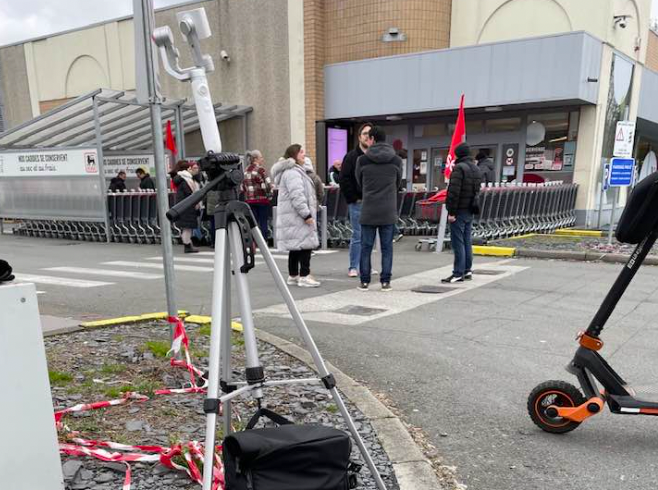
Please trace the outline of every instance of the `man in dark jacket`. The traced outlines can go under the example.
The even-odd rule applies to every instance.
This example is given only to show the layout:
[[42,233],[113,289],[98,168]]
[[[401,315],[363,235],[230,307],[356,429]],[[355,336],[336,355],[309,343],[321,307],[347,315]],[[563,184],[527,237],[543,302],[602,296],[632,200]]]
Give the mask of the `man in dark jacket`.
[[391,291],[390,283],[392,274],[393,252],[393,240],[395,229],[395,225],[398,219],[397,208],[397,191],[401,182],[401,168],[402,162],[391,145],[385,142],[386,135],[382,128],[375,126],[369,130],[370,140],[370,146],[364,155],[357,160],[355,175],[358,187],[362,194],[362,204],[360,220],[361,228],[360,285],[358,289],[367,292],[371,277],[371,255],[377,233],[379,231],[382,259],[382,269],[380,278],[382,291]]
[[339,176],[341,193],[348,204],[349,215],[352,228],[352,236],[350,241],[349,256],[349,266],[348,275],[351,277],[358,277],[358,271],[361,253],[361,227],[360,223],[361,205],[361,193],[357,185],[355,174],[357,159],[364,154],[370,145],[370,137],[369,132],[373,125],[370,123],[364,123],[359,127],[358,137],[359,143],[357,147],[346,154],[343,161]]
[[495,166],[492,158],[483,150],[478,152],[476,157],[477,165],[480,170],[482,174],[483,178],[485,184],[494,183],[496,178],[495,175]]
[[125,192],[127,189],[125,184],[126,176],[126,171],[119,171],[116,177],[111,179],[110,184],[108,191],[111,192]]
[[482,181],[482,176],[480,171],[470,155],[470,148],[466,143],[462,143],[455,150],[456,163],[450,176],[446,204],[450,226],[451,242],[454,258],[453,274],[441,281],[445,283],[454,283],[472,279],[472,245],[471,236],[473,213],[478,212],[476,206],[478,195]]
[[135,172],[137,176],[141,180],[139,186],[140,190],[155,190],[155,185],[152,179],[149,174],[145,172],[142,168],[138,168]]

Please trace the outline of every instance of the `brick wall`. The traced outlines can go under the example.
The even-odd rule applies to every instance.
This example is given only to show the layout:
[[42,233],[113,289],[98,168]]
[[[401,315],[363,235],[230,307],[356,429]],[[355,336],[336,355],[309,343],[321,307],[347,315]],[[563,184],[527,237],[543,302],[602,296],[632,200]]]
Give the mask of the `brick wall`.
[[59,106],[64,104],[73,98],[65,98],[63,99],[56,99],[44,101],[39,101],[40,113],[42,114],[51,110]]
[[654,31],[650,31],[649,36],[647,50],[646,61],[645,65],[650,69],[658,72],[658,35]]
[[[306,148],[311,158],[315,161],[315,121],[324,119],[324,89],[323,66],[329,64],[378,57],[440,49],[449,47],[452,0],[304,0],[304,16],[306,124]],[[392,26],[398,28],[399,32],[406,35],[406,42],[383,42],[382,38]]]

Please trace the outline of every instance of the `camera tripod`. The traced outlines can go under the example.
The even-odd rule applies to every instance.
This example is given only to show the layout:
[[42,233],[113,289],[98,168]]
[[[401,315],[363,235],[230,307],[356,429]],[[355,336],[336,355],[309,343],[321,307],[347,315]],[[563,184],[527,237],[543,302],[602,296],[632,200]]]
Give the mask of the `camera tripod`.
[[[231,434],[231,401],[238,396],[250,394],[261,404],[264,388],[298,384],[313,384],[322,383],[330,392],[379,489],[386,490],[385,486],[374,464],[336,387],[334,376],[330,374],[281,274],[248,205],[238,200],[237,188],[243,177],[238,155],[228,154],[210,154],[201,161],[201,168],[210,173],[222,166],[222,174],[205,187],[173,207],[166,216],[174,221],[180,212],[196,204],[212,189],[219,191],[219,201],[214,213],[216,230],[212,306],[212,316],[207,397],[203,405],[206,416],[205,461],[213,461],[215,443],[216,419],[222,407],[224,435]],[[259,358],[247,275],[255,266],[255,248],[256,244],[260,250],[277,288],[281,294],[304,341],[313,359],[319,378],[279,380],[267,381]],[[233,380],[231,361],[231,278],[233,274],[243,328],[246,358],[245,381]],[[213,474],[213,464],[205,464],[204,469],[204,490],[211,490]],[[219,396],[220,387],[224,394]]]

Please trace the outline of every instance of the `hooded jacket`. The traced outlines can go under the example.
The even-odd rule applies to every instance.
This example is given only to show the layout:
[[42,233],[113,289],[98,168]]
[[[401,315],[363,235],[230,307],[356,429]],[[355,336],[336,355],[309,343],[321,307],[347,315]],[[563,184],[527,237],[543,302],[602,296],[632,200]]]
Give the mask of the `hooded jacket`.
[[277,212],[275,228],[276,244],[278,250],[288,251],[295,250],[313,250],[319,246],[319,241],[316,224],[310,225],[304,222],[309,218],[317,219],[317,212],[318,206],[315,186],[311,177],[307,175],[306,171],[292,159],[282,159],[272,167],[271,175],[278,189]]
[[108,191],[111,192],[119,192],[126,191],[127,189],[124,180],[118,177],[115,177],[111,179],[110,184]]
[[472,215],[472,210],[473,204],[479,192],[483,178],[480,170],[469,155],[458,159],[450,177],[447,194],[446,205],[448,213],[453,216],[460,212],[466,212]]
[[371,146],[366,153],[357,160],[356,171],[356,179],[358,187],[362,195],[362,206],[360,224],[365,225],[392,225],[398,221],[397,195],[401,182],[401,169],[402,161],[390,144],[381,142]]
[[155,185],[153,180],[149,174],[147,173],[141,180],[139,186],[140,190],[156,190]]

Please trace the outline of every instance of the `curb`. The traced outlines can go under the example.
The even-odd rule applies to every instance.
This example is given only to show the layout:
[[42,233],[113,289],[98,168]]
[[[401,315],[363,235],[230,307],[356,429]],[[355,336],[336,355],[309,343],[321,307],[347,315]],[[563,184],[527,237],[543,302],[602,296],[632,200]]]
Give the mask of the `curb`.
[[507,257],[511,257],[515,256],[516,249],[511,247],[485,246],[473,245],[472,250],[474,255],[488,256]]
[[[153,313],[109,319],[89,322],[85,322],[78,324],[83,328],[88,328],[88,329],[112,326],[122,324],[127,324],[136,323],[154,320],[166,320],[168,316],[168,312],[159,312],[157,313]],[[178,315],[182,318],[186,318],[189,313],[184,310],[179,310]]]
[[[393,467],[400,490],[438,490],[444,488],[437,476],[430,462],[424,455],[403,424],[401,420],[397,417],[366,388],[328,362],[326,362],[327,369],[335,376],[337,386],[346,398],[358,408],[369,421],[376,432],[379,440]],[[280,350],[303,362],[316,372],[314,361],[306,350],[299,346],[269,333],[256,329],[257,338],[274,346]]]
[[588,237],[599,237],[603,236],[603,232],[599,230],[589,230],[567,229],[559,229],[555,230],[554,234],[563,236]]
[[[212,316],[194,315],[190,315],[185,318],[185,322],[204,326],[212,323]],[[238,332],[242,332],[244,327],[238,322],[232,321],[231,326],[232,330]]]
[[[598,262],[625,264],[630,259],[630,255],[609,253],[590,251],[556,251],[532,249],[526,249],[520,248],[516,250],[515,257],[551,259],[579,261]],[[645,265],[658,265],[658,256],[646,257],[643,263]]]

